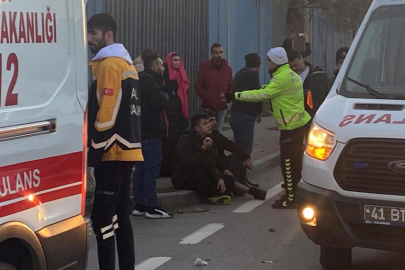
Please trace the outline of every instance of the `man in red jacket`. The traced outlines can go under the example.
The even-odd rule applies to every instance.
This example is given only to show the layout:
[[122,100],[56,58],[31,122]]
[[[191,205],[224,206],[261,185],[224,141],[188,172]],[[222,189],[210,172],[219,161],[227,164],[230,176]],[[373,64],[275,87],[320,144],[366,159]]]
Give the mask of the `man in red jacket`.
[[211,59],[200,64],[195,87],[196,91],[202,102],[202,112],[209,113],[215,112],[218,124],[218,131],[222,133],[222,127],[224,122],[227,106],[221,97],[221,93],[232,93],[232,83],[233,85],[232,69],[223,57],[224,51],[221,44],[215,42],[211,47]]

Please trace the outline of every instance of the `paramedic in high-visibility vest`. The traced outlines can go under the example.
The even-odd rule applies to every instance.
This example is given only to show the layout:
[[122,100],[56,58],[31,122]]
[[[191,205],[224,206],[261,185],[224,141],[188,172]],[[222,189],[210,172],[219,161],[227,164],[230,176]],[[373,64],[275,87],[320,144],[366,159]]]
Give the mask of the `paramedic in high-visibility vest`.
[[136,161],[143,161],[141,146],[141,129],[139,89],[138,76],[129,54],[122,44],[113,43],[117,30],[117,24],[113,17],[105,12],[91,17],[88,22],[88,42],[90,50],[95,56],[90,63],[92,71],[92,85],[89,97],[89,128],[90,146],[88,154],[88,166],[93,167],[96,184],[94,202],[91,215],[92,225],[96,236],[98,252],[99,269],[111,270],[115,268],[115,241],[117,245],[119,269],[133,270],[135,263],[133,231],[129,217],[130,212],[130,177],[132,169]]
[[303,147],[304,138],[308,129],[308,125],[311,119],[310,115],[304,110],[304,103],[303,84],[301,78],[290,68],[286,52],[284,48],[278,47],[270,50],[267,54],[267,63],[269,72],[272,78],[269,83],[258,90],[252,90],[221,95],[229,102],[235,100],[247,102],[261,102],[265,100],[270,100],[274,118],[280,131],[280,164],[284,181],[284,186],[286,193],[272,205],[273,208],[280,209],[291,209],[295,208],[295,192],[296,186],[301,178]]

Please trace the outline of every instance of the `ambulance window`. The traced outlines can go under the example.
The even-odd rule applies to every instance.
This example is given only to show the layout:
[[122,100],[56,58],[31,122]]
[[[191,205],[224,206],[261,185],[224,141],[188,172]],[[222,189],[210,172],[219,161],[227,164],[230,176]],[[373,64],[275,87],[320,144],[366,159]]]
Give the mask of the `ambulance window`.
[[405,97],[405,9],[405,5],[396,6],[382,7],[375,10],[368,21],[364,32],[357,47],[347,72],[346,77],[341,90],[341,94],[348,97],[371,98],[376,98],[367,92],[364,88],[353,82],[347,79],[348,77],[371,87],[375,90],[382,93],[390,98],[400,98]]

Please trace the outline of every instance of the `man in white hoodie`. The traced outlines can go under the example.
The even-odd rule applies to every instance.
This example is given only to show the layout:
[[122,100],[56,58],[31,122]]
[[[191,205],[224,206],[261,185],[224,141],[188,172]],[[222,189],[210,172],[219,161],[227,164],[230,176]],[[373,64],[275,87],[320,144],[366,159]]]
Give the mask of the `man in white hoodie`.
[[115,235],[116,238],[120,269],[134,270],[135,261],[133,233],[129,217],[130,183],[131,170],[136,161],[143,161],[142,150],[141,152],[140,113],[141,105],[138,93],[139,85],[138,76],[129,54],[122,44],[113,43],[118,26],[110,14],[102,13],[92,16],[88,22],[88,43],[91,51],[95,56],[90,63],[92,70],[92,86],[89,98],[89,141],[88,166],[93,167],[96,183],[94,203],[91,215],[93,228],[97,237],[99,268],[109,270],[115,269]]

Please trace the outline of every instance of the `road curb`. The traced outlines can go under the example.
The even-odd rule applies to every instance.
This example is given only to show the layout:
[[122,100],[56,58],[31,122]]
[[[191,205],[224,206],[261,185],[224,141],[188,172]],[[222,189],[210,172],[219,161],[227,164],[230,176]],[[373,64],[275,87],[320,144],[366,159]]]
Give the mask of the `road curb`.
[[181,207],[193,205],[202,202],[202,198],[195,193],[196,192],[185,190],[180,190],[178,191],[165,193],[161,193],[157,194],[161,206],[168,208]]
[[[194,192],[185,190],[176,190],[171,192],[157,193],[160,205],[165,208],[170,208],[190,206],[199,203],[203,202],[203,199]],[[278,166],[280,161],[280,155],[278,151],[269,155],[253,161],[254,169],[252,173],[252,177],[255,178],[266,168],[272,169]],[[88,192],[86,198],[86,212],[90,213],[92,207],[93,201],[93,194]],[[131,202],[134,200],[131,194]]]

